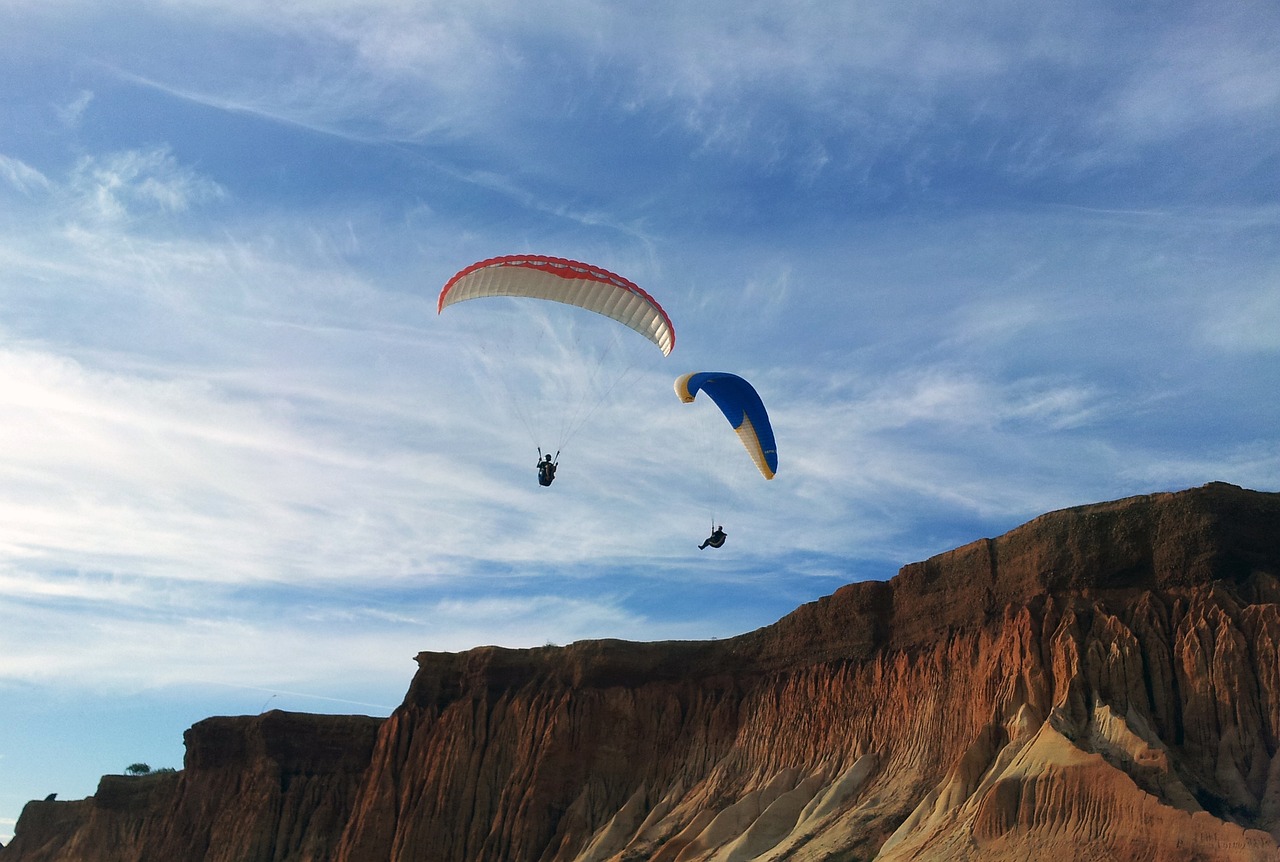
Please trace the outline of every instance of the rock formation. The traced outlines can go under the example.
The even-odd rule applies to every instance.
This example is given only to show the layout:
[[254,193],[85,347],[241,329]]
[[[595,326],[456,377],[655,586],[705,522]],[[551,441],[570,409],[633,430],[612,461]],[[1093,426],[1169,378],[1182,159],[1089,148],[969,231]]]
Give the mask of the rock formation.
[[355,792],[368,765],[381,719],[359,716],[310,716],[276,711],[253,717],[204,719],[185,733],[186,755],[183,771],[136,776],[104,775],[94,796],[82,801],[32,801],[23,809],[12,842],[0,851],[0,860],[75,860],[85,862],[236,860],[329,859],[353,807]]
[[210,719],[188,730],[186,768],[172,776],[104,778],[97,795],[81,802],[30,802],[0,862],[203,860],[207,862],[398,862],[410,860],[532,862],[771,860],[1278,860],[1280,848],[1280,496],[1215,484],[1175,494],[1159,494],[1049,513],[1013,531],[905,567],[892,581],[852,584],[758,631],[715,642],[628,643],[600,640],[524,651],[483,647],[459,654],[424,653],[405,701],[387,720],[287,715]]

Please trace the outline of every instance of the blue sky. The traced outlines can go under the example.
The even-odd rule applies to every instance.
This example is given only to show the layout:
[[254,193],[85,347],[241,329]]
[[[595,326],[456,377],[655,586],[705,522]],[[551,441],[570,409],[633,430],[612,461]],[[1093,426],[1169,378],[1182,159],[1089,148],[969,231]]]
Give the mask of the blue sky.
[[[80,798],[132,762],[180,767],[183,729],[204,716],[280,709],[387,714],[408,687],[416,651],[612,638],[723,638],[768,624],[802,603],[1064,506],[1219,481],[1280,490],[1280,12],[1274,4],[928,2],[480,3],[7,0],[0,12],[0,594],[0,842],[29,798]],[[485,314],[435,313],[436,294],[451,274],[478,259],[536,252],[587,260],[630,277],[665,305],[678,331],[674,354],[642,353],[566,450],[555,487],[536,487],[534,439],[505,402],[512,374],[560,374],[525,357],[529,328],[589,325],[495,303]],[[771,411],[779,446],[779,476],[766,484],[710,404],[680,405],[670,382],[692,370],[729,370],[753,381]],[[724,521],[730,541],[716,554],[696,550],[713,517]],[[498,331],[515,339],[507,352],[476,347]],[[566,350],[564,373],[581,373],[582,355]]]

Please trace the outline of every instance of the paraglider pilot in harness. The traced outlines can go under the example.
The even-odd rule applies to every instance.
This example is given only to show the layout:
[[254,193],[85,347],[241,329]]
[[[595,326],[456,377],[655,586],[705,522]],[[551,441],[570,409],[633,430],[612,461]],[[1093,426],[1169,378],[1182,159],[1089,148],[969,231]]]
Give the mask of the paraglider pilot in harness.
[[727,538],[722,526],[716,526],[711,535],[699,547],[699,549],[704,549],[709,546],[715,548],[720,548],[724,543]]
[[558,464],[558,451],[554,460],[550,453],[543,455],[539,446],[538,450],[541,457],[537,464],[538,476],[538,481],[541,486],[550,486],[554,480],[556,471]]

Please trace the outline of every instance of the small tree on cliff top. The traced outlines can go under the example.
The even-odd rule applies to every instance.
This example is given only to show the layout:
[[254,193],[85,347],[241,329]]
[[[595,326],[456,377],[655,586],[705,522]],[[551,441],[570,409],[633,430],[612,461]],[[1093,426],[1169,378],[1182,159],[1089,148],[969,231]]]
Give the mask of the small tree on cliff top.
[[125,770],[126,774],[136,776],[145,775],[151,773],[151,767],[145,763],[140,762],[129,765]]

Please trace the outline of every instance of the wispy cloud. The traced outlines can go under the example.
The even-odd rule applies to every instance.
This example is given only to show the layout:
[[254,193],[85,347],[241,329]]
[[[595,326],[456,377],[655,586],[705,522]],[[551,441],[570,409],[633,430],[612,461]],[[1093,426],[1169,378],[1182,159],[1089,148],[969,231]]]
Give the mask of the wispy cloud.
[[1149,52],[1125,71],[1109,110],[1102,115],[1118,122],[1127,135],[1143,140],[1174,135],[1224,121],[1273,123],[1280,100],[1280,49],[1265,33],[1280,22],[1280,14],[1268,4],[1252,3],[1225,12],[1206,6],[1195,7],[1189,17],[1171,20],[1156,32]]
[[66,128],[73,128],[79,126],[85,113],[93,101],[94,93],[89,90],[81,90],[74,98],[64,104],[55,105],[54,110],[59,120]]
[[52,184],[44,175],[34,168],[17,159],[0,154],[0,178],[19,191],[29,195],[35,192],[50,190]]
[[219,198],[225,193],[218,184],[180,166],[170,152],[163,147],[147,151],[129,151],[112,154],[104,158],[85,157],[77,163],[68,187],[70,191],[83,205],[87,214],[93,217],[112,220],[154,210],[170,213],[184,211],[194,203]]
[[1280,272],[1263,272],[1254,284],[1239,284],[1229,291],[1215,291],[1213,299],[1204,310],[1203,325],[1204,337],[1212,344],[1231,352],[1250,352],[1273,353],[1280,351]]

